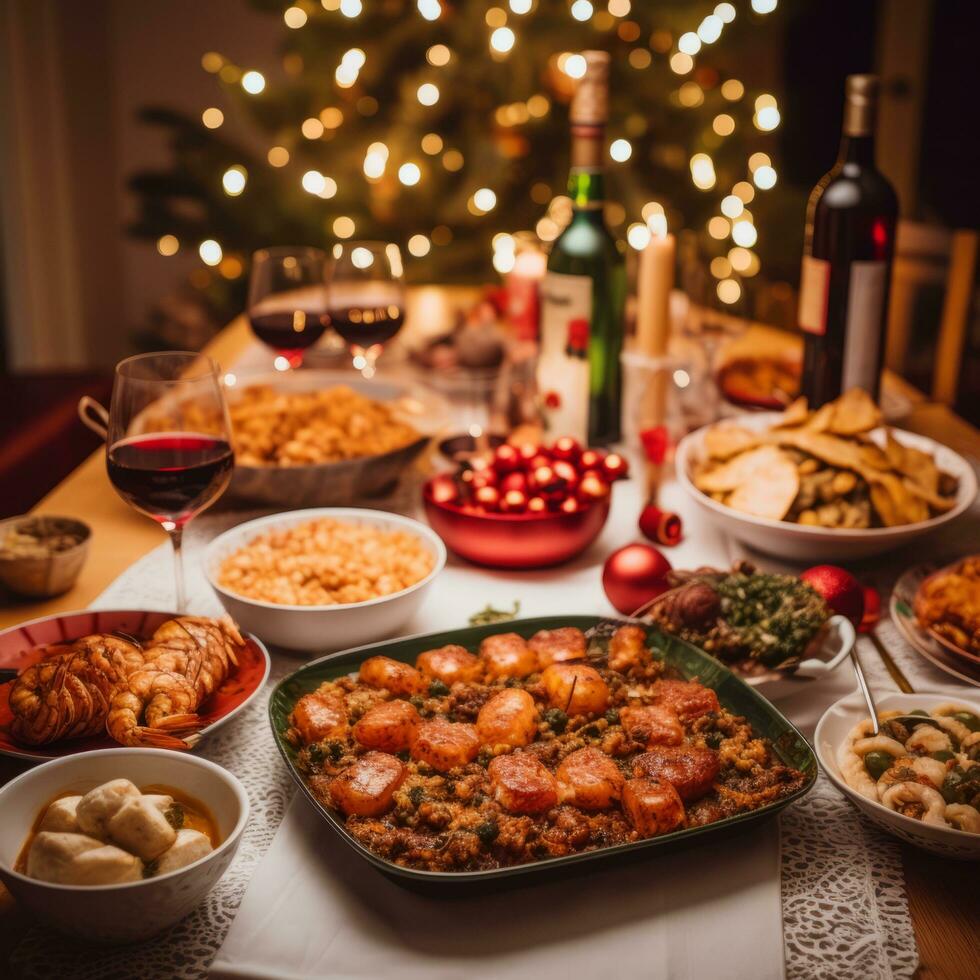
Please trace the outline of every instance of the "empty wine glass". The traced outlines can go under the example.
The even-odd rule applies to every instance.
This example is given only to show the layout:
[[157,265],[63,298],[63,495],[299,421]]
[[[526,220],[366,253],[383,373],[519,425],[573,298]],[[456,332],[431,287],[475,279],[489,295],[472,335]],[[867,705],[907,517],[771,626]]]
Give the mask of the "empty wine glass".
[[230,481],[234,461],[228,415],[219,380],[218,367],[210,358],[193,352],[168,352],[137,355],[117,364],[109,412],[87,397],[79,405],[85,422],[105,436],[108,477],[115,490],[129,504],[161,525],[172,541],[175,563],[176,612],[182,613],[186,610],[181,554],[182,532],[189,521],[219,498]]
[[326,256],[320,249],[309,247],[277,247],[260,249],[254,253],[249,287],[248,316],[253,333],[264,343],[276,351],[275,367],[283,370],[300,367],[306,350],[318,341],[329,325],[326,306],[326,292],[324,280]]
[[352,241],[335,244],[328,272],[328,307],[331,326],[348,344],[355,366],[366,379],[374,375],[376,362],[383,349],[383,345],[398,333],[404,323],[404,286],[401,254],[397,246],[391,243]]

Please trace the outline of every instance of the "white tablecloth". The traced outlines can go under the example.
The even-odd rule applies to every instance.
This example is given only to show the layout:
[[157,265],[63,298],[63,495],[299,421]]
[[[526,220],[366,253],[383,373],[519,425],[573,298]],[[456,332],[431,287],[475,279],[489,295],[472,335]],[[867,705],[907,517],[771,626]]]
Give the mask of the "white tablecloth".
[[[268,730],[265,695],[200,746],[201,754],[229,768],[246,783],[254,811],[240,851],[230,870],[197,911],[165,935],[144,945],[115,950],[84,949],[35,927],[21,940],[11,959],[14,975],[29,977],[204,977],[212,967],[216,976],[375,978],[525,977],[562,978],[568,975],[769,978],[789,978],[911,978],[917,962],[897,844],[863,821],[822,775],[812,793],[765,827],[625,868],[588,872],[566,882],[464,901],[421,898],[391,883],[350,854],[294,791]],[[519,598],[522,616],[569,613],[612,614],[599,584],[602,561],[613,549],[637,537],[638,480],[616,486],[613,513],[601,537],[585,555],[560,569],[521,573],[493,572],[452,560],[408,631],[425,632],[461,626],[488,603],[506,609]],[[103,608],[168,608],[172,603],[169,545],[160,547],[123,574],[93,605]],[[674,567],[725,566],[745,551],[702,522],[674,484],[666,485],[662,501],[684,515],[686,539],[668,553]],[[200,570],[201,546],[221,530],[255,515],[220,512],[199,517],[187,535],[186,556],[191,612],[214,615],[220,609]],[[832,677],[812,684],[779,706],[808,736],[825,707],[855,687],[847,664]],[[879,633],[917,690],[964,689],[916,656],[885,622]],[[930,546],[929,553],[980,551],[980,524],[975,513]],[[873,563],[858,573],[883,589],[906,566],[929,556],[920,548]],[[890,691],[895,687],[869,647],[862,656],[873,687]],[[269,686],[298,666],[299,659],[275,652]],[[394,499],[374,505],[412,512],[418,489],[408,486]]]

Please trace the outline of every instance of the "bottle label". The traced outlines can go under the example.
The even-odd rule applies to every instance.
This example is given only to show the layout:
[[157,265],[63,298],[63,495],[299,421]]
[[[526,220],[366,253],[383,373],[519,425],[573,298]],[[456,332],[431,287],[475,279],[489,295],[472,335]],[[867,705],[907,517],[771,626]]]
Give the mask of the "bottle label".
[[804,255],[802,264],[798,320],[801,329],[809,333],[822,336],[826,333],[829,288],[831,271],[831,265],[829,261]]
[[843,367],[841,391],[856,387],[872,393],[877,391],[880,351],[883,329],[882,319],[886,295],[887,264],[883,261],[855,261],[850,264],[849,289],[846,316]]
[[592,320],[593,280],[587,276],[548,272],[542,281],[541,290],[540,352],[537,377],[546,428],[551,436],[570,435],[586,445],[588,436],[589,374],[588,345],[588,326]]

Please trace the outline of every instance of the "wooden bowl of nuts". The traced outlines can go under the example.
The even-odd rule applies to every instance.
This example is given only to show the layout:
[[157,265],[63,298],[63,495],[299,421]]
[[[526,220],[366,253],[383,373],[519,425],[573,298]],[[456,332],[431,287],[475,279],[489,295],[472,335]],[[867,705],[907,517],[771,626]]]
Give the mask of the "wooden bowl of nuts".
[[28,598],[50,598],[66,592],[75,584],[86,558],[91,531],[88,525],[73,518],[43,515],[8,518],[0,523],[0,583],[14,593]]

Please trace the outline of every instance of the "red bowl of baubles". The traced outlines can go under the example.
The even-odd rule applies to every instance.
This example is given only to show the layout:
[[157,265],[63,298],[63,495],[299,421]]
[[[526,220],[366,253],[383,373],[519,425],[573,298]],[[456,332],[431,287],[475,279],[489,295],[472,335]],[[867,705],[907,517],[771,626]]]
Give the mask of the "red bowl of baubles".
[[626,477],[629,464],[620,454],[582,448],[573,438],[561,437],[549,449],[538,445],[500,445],[486,460],[473,460],[454,473],[437,474],[423,486],[423,503],[429,523],[453,552],[472,562],[497,568],[524,569],[553,566],[577,556],[595,540],[606,522],[610,508],[611,484]]

